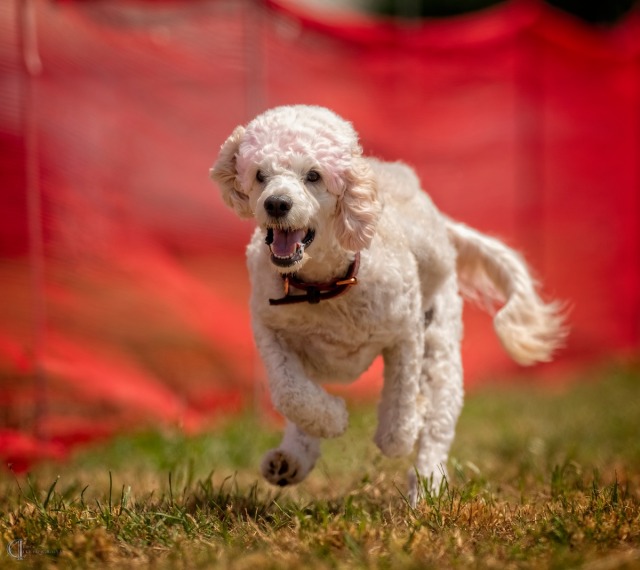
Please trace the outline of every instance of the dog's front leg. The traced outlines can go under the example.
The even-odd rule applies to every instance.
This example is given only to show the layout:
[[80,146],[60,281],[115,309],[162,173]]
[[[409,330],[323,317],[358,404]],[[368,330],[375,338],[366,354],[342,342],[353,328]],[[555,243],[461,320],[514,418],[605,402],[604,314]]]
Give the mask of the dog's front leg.
[[419,428],[419,416],[417,412],[419,393],[419,385],[422,349],[422,339],[419,334],[412,338],[408,338],[396,345],[383,351],[384,367],[384,383],[381,399],[378,410],[378,425],[374,440],[377,445],[384,454],[390,457],[398,457],[410,454],[416,441]]
[[343,399],[329,394],[320,386],[312,381],[305,372],[299,357],[276,332],[265,326],[256,319],[253,325],[257,345],[266,369],[272,401],[276,409],[305,433],[313,437],[332,438],[343,434],[348,424],[348,413]]

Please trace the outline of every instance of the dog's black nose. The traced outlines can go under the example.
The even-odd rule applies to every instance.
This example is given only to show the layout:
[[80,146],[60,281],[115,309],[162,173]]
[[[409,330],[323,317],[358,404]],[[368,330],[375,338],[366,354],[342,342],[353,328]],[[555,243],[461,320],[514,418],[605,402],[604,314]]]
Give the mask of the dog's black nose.
[[293,203],[289,197],[280,195],[272,195],[267,198],[264,203],[264,208],[269,215],[275,218],[283,217],[291,210]]

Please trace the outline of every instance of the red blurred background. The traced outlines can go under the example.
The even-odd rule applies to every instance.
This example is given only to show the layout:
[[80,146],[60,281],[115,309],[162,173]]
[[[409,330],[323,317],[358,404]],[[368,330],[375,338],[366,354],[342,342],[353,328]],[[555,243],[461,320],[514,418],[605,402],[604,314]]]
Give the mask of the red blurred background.
[[[357,14],[317,12],[285,0],[140,1],[6,0],[0,7],[0,456],[20,470],[37,457],[61,457],[77,442],[94,439],[132,425],[167,423],[194,430],[248,405],[267,406],[262,374],[250,334],[243,251],[252,227],[225,208],[207,173],[221,144],[234,128],[268,107],[293,102],[326,105],[354,123],[367,153],[413,165],[439,207],[449,215],[506,240],[525,254],[551,297],[568,301],[572,305],[570,343],[555,365],[535,368],[535,377],[562,376],[570,369],[638,350],[640,320],[640,19],[636,12],[608,29],[590,26],[538,2],[511,1],[486,10],[442,20],[401,21]],[[490,318],[467,306],[464,357],[468,385],[517,374],[492,333]],[[380,368],[379,364],[349,391],[352,398],[375,398]]]

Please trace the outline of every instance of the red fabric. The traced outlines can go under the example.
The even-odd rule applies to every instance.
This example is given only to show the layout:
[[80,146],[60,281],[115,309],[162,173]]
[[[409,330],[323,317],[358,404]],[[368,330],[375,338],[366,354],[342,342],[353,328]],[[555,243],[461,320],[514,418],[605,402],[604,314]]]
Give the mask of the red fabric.
[[[535,375],[637,350],[640,318],[640,20],[636,13],[612,29],[593,29],[541,4],[515,1],[492,9],[445,20],[403,23],[354,14],[305,11],[291,0],[184,2],[61,2],[13,0],[0,5],[0,167],[3,185],[0,203],[0,455],[22,466],[37,456],[61,457],[71,445],[133,425],[167,422],[192,430],[252,402],[265,403],[261,369],[251,341],[243,252],[252,224],[235,219],[206,175],[220,145],[233,128],[268,107],[289,103],[325,104],[355,123],[367,153],[412,164],[440,208],[448,214],[504,239],[525,253],[549,294],[572,304],[570,341],[557,366],[536,368]],[[468,384],[516,372],[491,333],[490,318],[468,307],[464,356]],[[379,362],[349,393],[356,398],[374,393],[380,381]]]

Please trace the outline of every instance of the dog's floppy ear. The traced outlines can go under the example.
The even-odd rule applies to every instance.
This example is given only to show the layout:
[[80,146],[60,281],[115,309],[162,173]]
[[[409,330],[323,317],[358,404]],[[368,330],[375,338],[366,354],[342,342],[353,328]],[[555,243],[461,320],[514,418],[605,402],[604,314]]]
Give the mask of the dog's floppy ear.
[[354,156],[351,167],[345,175],[346,188],[337,205],[336,231],[338,240],[345,249],[352,251],[359,251],[368,247],[374,235],[381,210],[381,206],[377,198],[377,184],[372,170],[367,161],[359,156]]
[[244,126],[237,126],[221,148],[216,162],[210,170],[210,177],[217,182],[221,190],[223,199],[226,204],[235,210],[238,215],[243,218],[252,218],[253,214],[250,207],[248,195],[242,192],[240,187],[240,183],[238,179],[236,165],[236,156],[239,149],[240,143],[245,131]]

